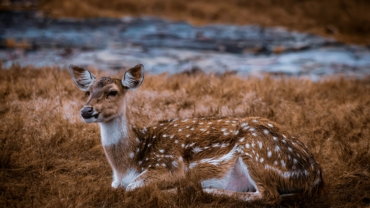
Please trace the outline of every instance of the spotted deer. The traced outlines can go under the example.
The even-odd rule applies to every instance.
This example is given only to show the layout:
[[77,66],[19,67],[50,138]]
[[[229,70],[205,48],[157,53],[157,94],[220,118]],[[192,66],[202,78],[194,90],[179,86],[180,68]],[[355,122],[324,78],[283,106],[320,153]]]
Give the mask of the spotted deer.
[[240,199],[250,201],[261,199],[273,202],[279,202],[283,196],[289,196],[298,194],[309,197],[315,196],[321,189],[323,184],[321,168],[303,143],[292,137],[277,124],[264,118],[253,117],[241,118],[197,118],[175,119],[160,121],[154,126],[141,128],[135,127],[127,113],[129,109],[126,98],[128,91],[138,88],[144,80],[144,72],[143,65],[137,65],[127,71],[121,79],[109,77],[96,78],[90,71],[77,66],[70,65],[69,70],[74,82],[80,90],[87,92],[87,102],[80,111],[82,118],[86,123],[97,122],[100,126],[102,145],[109,163],[113,170],[112,188],[122,187],[129,191],[151,184],[176,184],[180,179],[185,179],[190,171],[199,178],[204,192],[222,195],[235,196]]

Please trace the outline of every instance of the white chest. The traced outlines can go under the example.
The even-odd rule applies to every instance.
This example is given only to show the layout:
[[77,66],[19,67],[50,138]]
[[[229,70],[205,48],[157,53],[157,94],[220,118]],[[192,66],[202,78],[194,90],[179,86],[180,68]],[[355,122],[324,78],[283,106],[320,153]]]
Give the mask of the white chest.
[[123,138],[127,138],[128,137],[128,133],[126,123],[115,121],[111,121],[113,122],[105,123],[98,123],[100,124],[100,128],[102,145],[104,146],[108,146],[116,144]]

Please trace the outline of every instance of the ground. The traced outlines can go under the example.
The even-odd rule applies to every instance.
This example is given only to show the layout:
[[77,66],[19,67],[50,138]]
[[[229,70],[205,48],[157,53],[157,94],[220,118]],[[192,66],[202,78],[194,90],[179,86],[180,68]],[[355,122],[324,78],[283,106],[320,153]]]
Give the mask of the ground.
[[[100,142],[98,124],[84,124],[79,117],[79,111],[84,101],[84,93],[76,88],[66,69],[40,68],[13,66],[10,70],[0,69],[0,207],[161,207],[240,207],[248,205],[252,207],[266,207],[263,201],[250,204],[231,198],[215,197],[201,192],[198,182],[190,181],[181,183],[178,193],[173,194],[160,192],[157,187],[152,186],[129,193],[121,189],[115,190],[110,187],[112,174]],[[140,89],[130,93],[130,101],[129,113],[139,125],[147,125],[155,121],[167,118],[180,118],[204,116],[233,116],[237,117],[254,116],[264,117],[280,124],[307,145],[323,168],[323,174],[326,184],[324,195],[315,199],[286,202],[279,206],[320,207],[365,207],[370,205],[370,165],[369,137],[370,121],[370,97],[368,93],[370,89],[370,78],[355,79],[334,77],[315,82],[304,79],[289,77],[242,78],[232,75],[179,74],[171,76],[163,75],[147,75]],[[101,71],[94,71],[95,74],[102,75]]]

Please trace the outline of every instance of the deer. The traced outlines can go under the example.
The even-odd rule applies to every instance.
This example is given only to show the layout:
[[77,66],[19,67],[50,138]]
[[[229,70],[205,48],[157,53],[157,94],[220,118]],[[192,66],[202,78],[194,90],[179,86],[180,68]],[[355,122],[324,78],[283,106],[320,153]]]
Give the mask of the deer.
[[89,70],[73,65],[69,65],[68,69],[76,86],[86,93],[87,101],[79,112],[83,121],[87,123],[99,123],[101,142],[107,159],[113,171],[113,180],[111,186],[115,188],[122,188],[129,192],[151,184],[176,184],[179,180],[186,179],[189,172],[196,175],[199,179],[202,190],[206,193],[225,196],[234,196],[239,199],[247,201],[263,200],[274,203],[279,202],[286,196],[296,196],[313,197],[320,193],[323,187],[322,169],[304,144],[290,135],[287,131],[273,121],[259,117],[234,118],[226,117],[177,118],[159,121],[149,127],[137,127],[130,119],[128,112],[130,108],[126,98],[131,90],[137,89],[142,83],[144,79],[144,66],[140,64],[127,70],[122,78],[108,77],[95,77]]

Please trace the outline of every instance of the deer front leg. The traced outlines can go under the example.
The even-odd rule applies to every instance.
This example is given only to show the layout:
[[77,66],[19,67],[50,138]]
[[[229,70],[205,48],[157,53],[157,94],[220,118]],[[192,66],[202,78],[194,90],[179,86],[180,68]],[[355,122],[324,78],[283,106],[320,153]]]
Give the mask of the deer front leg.
[[117,171],[114,169],[113,170],[113,178],[112,185],[111,183],[112,188],[118,188],[121,184],[121,180],[118,175]]

